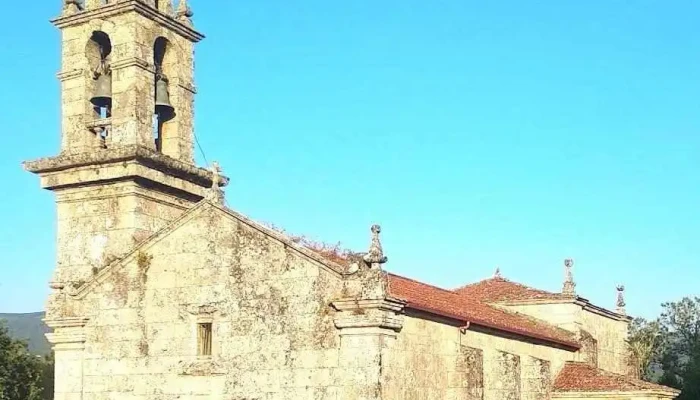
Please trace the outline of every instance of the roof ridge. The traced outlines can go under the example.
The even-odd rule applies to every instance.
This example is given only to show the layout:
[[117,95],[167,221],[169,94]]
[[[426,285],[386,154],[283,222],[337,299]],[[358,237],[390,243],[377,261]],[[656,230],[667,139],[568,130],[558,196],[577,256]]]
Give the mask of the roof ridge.
[[444,288],[423,282],[413,278],[409,278],[404,276],[389,272],[387,272],[388,275],[393,276],[397,278],[403,279],[420,284],[426,286],[454,295],[459,295],[458,293],[453,290]]
[[73,291],[69,291],[69,295],[80,298],[84,297],[94,285],[101,283],[109,275],[112,270],[138,254],[141,250],[155,243],[156,239],[172,231],[175,227],[184,222],[198,211],[208,205],[227,214],[232,218],[236,219],[246,224],[279,241],[305,256],[321,264],[335,273],[342,275],[344,270],[342,266],[320,255],[312,250],[300,245],[296,243],[288,236],[265,226],[258,222],[227,207],[216,204],[206,199],[202,199],[179,216],[145,239],[137,244],[129,251],[101,269],[98,274],[94,276],[90,279],[81,283]]
[[[478,299],[471,299],[452,290],[448,290],[413,279],[392,273],[387,273],[390,278],[394,278],[395,282],[389,279],[389,289],[392,294],[407,301],[409,307],[435,314],[470,322],[474,324],[549,342],[576,348],[580,347],[573,333],[562,328],[557,327],[545,321],[528,316],[492,305]],[[397,287],[401,287],[401,281],[420,288],[433,290],[440,294],[448,296],[437,302],[449,302],[460,311],[444,309],[444,305],[435,304],[436,308],[430,306],[430,295],[417,293],[413,295],[395,293],[393,282]],[[491,319],[498,315],[518,321],[525,326],[512,326],[502,325]],[[477,309],[482,306],[482,311],[488,311],[486,316],[475,315],[473,309]],[[538,329],[545,333],[538,333],[531,330]]]
[[289,235],[266,226],[263,224],[249,217],[230,208],[211,203],[214,207],[243,222],[267,235],[272,237],[308,257],[326,266],[335,272],[342,275],[346,269],[343,266],[323,256],[317,252],[307,247],[295,242]]

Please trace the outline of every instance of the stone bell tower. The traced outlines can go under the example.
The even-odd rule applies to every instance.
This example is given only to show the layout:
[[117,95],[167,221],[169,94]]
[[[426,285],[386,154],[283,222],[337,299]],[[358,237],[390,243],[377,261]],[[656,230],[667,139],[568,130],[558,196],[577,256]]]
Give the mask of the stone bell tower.
[[173,0],[63,0],[62,14],[52,21],[62,32],[62,66],[58,76],[61,85],[62,135],[60,153],[53,157],[26,162],[25,169],[40,176],[42,187],[55,192],[57,204],[57,264],[51,286],[54,290],[54,297],[69,285],[77,286],[91,277],[95,270],[130,251],[137,244],[159,230],[205,196],[212,184],[213,172],[194,165],[193,105],[194,99],[194,45],[204,37],[193,29],[192,14],[186,0],[173,4]]

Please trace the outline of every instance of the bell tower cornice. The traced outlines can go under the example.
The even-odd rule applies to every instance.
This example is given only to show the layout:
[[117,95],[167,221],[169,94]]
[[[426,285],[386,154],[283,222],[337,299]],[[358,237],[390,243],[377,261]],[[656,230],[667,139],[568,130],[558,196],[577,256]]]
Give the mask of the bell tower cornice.
[[[108,151],[99,151],[90,153],[68,154],[23,162],[25,170],[40,175],[42,188],[53,191],[75,187],[82,187],[100,184],[107,182],[130,181],[149,182],[148,186],[157,185],[166,188],[168,192],[176,192],[192,201],[198,201],[205,196],[214,179],[212,171],[179,161],[147,148],[136,145],[131,145]],[[227,177],[220,177],[224,186],[229,183]]]
[[93,20],[100,19],[104,19],[131,12],[135,12],[147,18],[195,43],[200,41],[206,37],[187,24],[179,21],[173,16],[164,13],[147,4],[140,0],[124,0],[111,4],[103,5],[97,8],[79,11],[75,13],[61,16],[50,21],[60,29],[83,24],[88,23]]

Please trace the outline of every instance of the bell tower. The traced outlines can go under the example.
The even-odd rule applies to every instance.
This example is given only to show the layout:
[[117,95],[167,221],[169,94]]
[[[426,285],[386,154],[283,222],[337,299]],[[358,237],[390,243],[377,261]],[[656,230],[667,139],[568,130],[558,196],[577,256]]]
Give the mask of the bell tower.
[[51,285],[56,294],[69,285],[77,286],[98,269],[130,251],[137,244],[159,230],[205,196],[213,183],[213,173],[194,164],[193,104],[194,100],[194,45],[204,37],[193,28],[191,11],[186,0],[174,4],[173,0],[63,0],[62,14],[51,22],[62,32],[62,63],[58,76],[61,86],[61,148],[56,156],[25,162],[25,169],[40,176],[42,187],[55,192],[57,204],[57,264]]

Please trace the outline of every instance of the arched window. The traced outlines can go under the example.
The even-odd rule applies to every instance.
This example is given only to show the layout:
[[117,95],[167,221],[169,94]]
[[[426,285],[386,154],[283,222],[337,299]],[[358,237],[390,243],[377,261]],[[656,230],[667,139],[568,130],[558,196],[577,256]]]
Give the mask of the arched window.
[[90,69],[92,70],[92,80],[90,102],[93,104],[96,118],[106,118],[111,116],[112,102],[112,75],[109,61],[112,48],[111,41],[108,35],[101,31],[94,31],[86,47],[86,55]]
[[155,68],[154,87],[155,91],[154,118],[154,126],[153,130],[156,150],[161,152],[163,148],[163,124],[175,117],[175,108],[170,104],[169,85],[169,70],[172,65],[170,44],[166,38],[160,37],[155,40],[154,47],[154,64]]

